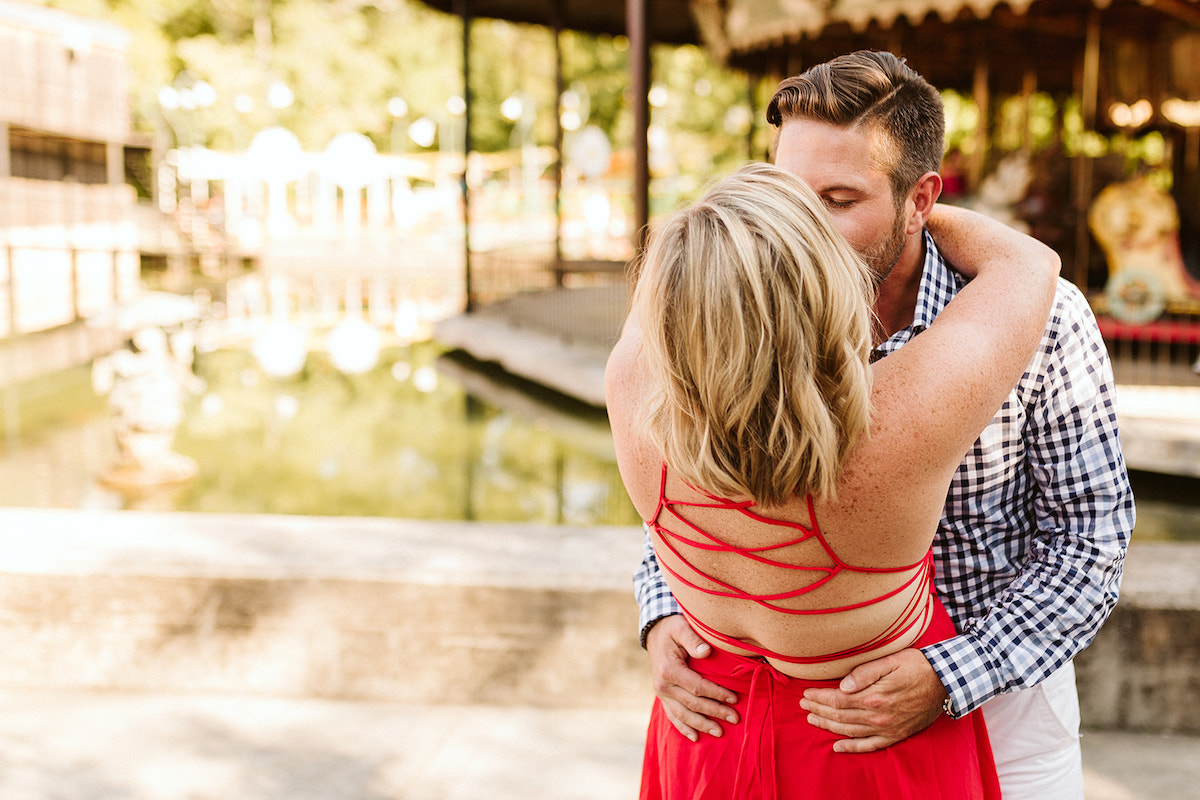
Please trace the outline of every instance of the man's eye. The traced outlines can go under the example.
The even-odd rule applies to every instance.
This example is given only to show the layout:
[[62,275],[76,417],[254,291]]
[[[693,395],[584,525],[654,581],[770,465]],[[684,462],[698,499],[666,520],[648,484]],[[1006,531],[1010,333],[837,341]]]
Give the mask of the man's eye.
[[838,209],[845,209],[849,208],[854,204],[854,200],[840,200],[830,197],[825,197],[824,200],[825,204],[831,208]]

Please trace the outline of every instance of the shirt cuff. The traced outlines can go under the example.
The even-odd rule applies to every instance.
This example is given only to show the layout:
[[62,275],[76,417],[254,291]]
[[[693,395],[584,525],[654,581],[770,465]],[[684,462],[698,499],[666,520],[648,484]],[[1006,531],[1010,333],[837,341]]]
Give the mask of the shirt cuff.
[[973,636],[963,634],[934,644],[921,649],[948,693],[952,705],[954,718],[961,717],[977,709],[985,702],[1003,692],[1003,681],[999,679],[999,666],[991,659],[989,654]]
[[640,617],[641,626],[639,637],[640,645],[644,650],[647,646],[647,638],[650,631],[659,621],[667,617],[683,613],[677,603],[668,594],[668,600],[661,600],[653,609],[643,608]]

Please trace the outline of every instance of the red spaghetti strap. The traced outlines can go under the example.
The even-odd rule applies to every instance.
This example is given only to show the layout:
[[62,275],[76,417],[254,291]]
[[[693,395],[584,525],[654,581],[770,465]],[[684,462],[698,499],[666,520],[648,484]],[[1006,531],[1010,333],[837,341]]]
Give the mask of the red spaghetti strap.
[[[695,590],[709,595],[749,601],[775,612],[792,615],[821,615],[854,610],[882,602],[916,586],[917,590],[896,619],[876,636],[858,646],[837,652],[805,657],[787,656],[747,643],[716,630],[698,619],[684,608],[684,613],[693,626],[719,641],[767,657],[792,663],[809,664],[837,660],[867,652],[899,640],[929,622],[930,606],[924,599],[932,590],[932,551],[927,551],[924,557],[914,564],[897,567],[859,567],[848,564],[839,558],[820,531],[811,494],[806,500],[810,525],[767,517],[752,510],[755,505],[752,501],[730,501],[690,487],[706,496],[710,502],[671,501],[666,494],[667,469],[664,462],[660,486],[660,495],[655,514],[646,524],[656,535],[655,548],[663,547],[696,575],[718,588],[697,584],[660,557],[660,566],[679,582]],[[752,594],[701,570],[679,551],[678,544],[713,552],[727,552],[767,566],[790,570],[823,573],[819,578],[794,590],[773,594]],[[875,574],[904,572],[915,570],[903,583],[882,595],[844,606],[796,609],[777,605],[778,601],[791,599],[815,592],[843,572]],[[785,542],[757,547],[736,546],[703,529],[683,515],[682,508],[704,508],[734,511],[758,522],[799,531],[801,535]],[[809,566],[785,563],[768,557],[764,553],[816,539],[834,566]],[[660,523],[663,511],[701,538],[694,539],[671,530]]]

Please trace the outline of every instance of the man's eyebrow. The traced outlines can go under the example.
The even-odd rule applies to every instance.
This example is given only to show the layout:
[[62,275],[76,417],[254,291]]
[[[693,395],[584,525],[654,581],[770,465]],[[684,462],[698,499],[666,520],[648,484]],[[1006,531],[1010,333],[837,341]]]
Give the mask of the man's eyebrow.
[[821,187],[819,191],[823,193],[828,192],[862,192],[866,189],[860,185],[855,185],[839,183],[837,184],[825,185]]

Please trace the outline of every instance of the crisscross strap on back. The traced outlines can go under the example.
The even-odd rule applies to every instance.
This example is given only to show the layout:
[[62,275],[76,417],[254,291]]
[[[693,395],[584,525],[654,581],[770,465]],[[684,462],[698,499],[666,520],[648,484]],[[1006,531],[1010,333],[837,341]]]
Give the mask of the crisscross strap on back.
[[[865,653],[895,641],[928,622],[930,607],[926,597],[932,586],[932,552],[928,551],[919,562],[899,567],[859,567],[844,562],[829,545],[820,531],[811,495],[807,497],[808,525],[767,517],[754,511],[754,501],[732,501],[703,492],[708,501],[681,501],[668,499],[666,495],[667,466],[663,464],[659,498],[654,517],[645,523],[657,534],[657,541],[691,570],[717,587],[699,585],[678,572],[660,558],[659,564],[681,583],[705,594],[751,601],[774,612],[792,615],[822,615],[863,608],[895,596],[915,585],[919,588],[895,620],[876,636],[854,647],[820,655],[799,657],[780,654],[725,634],[702,622],[681,605],[682,610],[693,626],[721,642],[770,658],[797,664],[825,663]],[[770,567],[815,573],[816,579],[794,590],[773,594],[752,594],[699,569],[680,552],[677,543],[708,551],[732,553]],[[778,602],[815,592],[842,572],[867,573],[901,573],[914,570],[913,574],[893,590],[876,597],[845,606],[797,609],[780,606]],[[733,545],[704,530],[687,518],[680,509],[688,507],[718,509],[735,511],[754,521],[795,530],[796,536],[780,543],[751,547]],[[831,566],[811,566],[791,564],[773,559],[768,553],[815,539],[832,562]],[[698,538],[675,532],[663,526],[659,520],[667,513]]]

